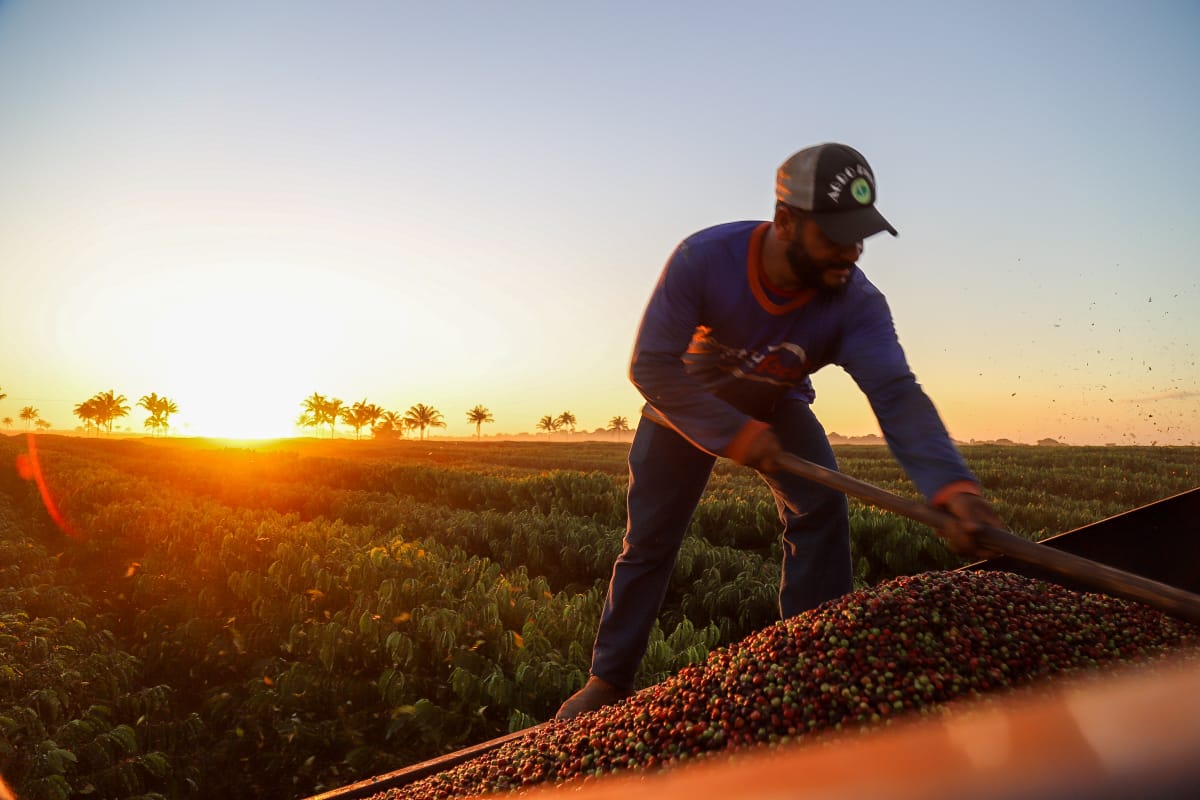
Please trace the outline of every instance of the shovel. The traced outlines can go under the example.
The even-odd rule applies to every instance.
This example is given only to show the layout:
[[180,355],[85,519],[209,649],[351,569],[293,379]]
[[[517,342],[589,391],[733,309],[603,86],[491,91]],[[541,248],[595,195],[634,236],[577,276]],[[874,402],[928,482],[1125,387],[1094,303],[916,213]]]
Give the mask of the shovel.
[[[975,534],[979,547],[1037,567],[1112,596],[1139,602],[1189,622],[1200,624],[1200,596],[1169,585],[1134,574],[1067,552],[1028,541],[1006,530],[983,524]],[[950,514],[919,502],[904,498],[870,484],[784,452],[775,459],[780,469],[837,490],[873,505],[928,525],[940,533],[954,518]]]

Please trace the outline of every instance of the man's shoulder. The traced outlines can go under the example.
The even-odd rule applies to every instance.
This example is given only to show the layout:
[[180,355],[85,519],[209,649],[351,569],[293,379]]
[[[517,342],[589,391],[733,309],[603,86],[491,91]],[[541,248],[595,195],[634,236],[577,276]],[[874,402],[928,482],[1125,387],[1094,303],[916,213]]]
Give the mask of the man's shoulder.
[[723,223],[699,230],[684,239],[683,244],[691,248],[697,248],[736,244],[743,244],[748,241],[754,230],[763,224],[762,221],[749,220]]
[[886,298],[881,290],[867,278],[860,268],[856,268],[853,277],[844,291],[828,298],[846,313],[854,315],[863,313],[874,314],[882,313],[890,314]]
[[866,275],[860,267],[856,267],[854,277],[847,288],[846,295],[850,297],[882,297],[882,292]]
[[685,263],[693,269],[708,269],[718,265],[724,267],[744,265],[754,231],[764,223],[757,221],[744,221],[719,224],[697,231],[680,242],[675,251],[672,259],[676,264]]

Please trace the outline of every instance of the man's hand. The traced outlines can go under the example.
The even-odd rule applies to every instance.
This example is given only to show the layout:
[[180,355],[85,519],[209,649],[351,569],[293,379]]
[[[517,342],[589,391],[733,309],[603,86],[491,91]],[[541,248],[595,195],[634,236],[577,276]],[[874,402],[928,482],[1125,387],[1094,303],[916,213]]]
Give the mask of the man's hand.
[[1003,521],[987,501],[977,495],[966,492],[961,492],[950,496],[940,507],[954,517],[940,532],[945,539],[949,549],[957,555],[981,558],[989,558],[999,554],[992,551],[980,548],[977,542],[976,533],[981,525],[1004,529]]
[[783,451],[782,445],[773,431],[769,428],[764,428],[751,442],[741,463],[760,471],[769,472],[775,471],[778,467],[777,458]]

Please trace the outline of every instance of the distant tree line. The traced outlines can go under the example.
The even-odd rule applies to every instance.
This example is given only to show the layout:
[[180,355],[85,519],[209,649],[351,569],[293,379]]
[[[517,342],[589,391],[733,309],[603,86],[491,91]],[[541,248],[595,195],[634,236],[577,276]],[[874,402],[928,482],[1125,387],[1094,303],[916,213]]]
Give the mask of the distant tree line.
[[[565,411],[558,415],[546,415],[540,418],[535,426],[537,430],[549,433],[562,432],[575,433],[576,417],[569,411]],[[614,416],[609,421],[605,430],[614,433],[617,439],[621,439],[622,434],[631,430],[628,420],[625,416]]]
[[[340,399],[315,392],[301,402],[302,411],[295,421],[296,428],[319,431],[328,426],[331,439],[336,435],[338,423],[344,424],[353,430],[355,439],[361,439],[367,430],[376,439],[402,438],[415,431],[419,440],[425,440],[427,430],[447,427],[443,413],[433,406],[417,403],[402,413],[386,409],[364,399],[349,405]],[[130,411],[129,398],[110,389],[96,394],[75,406],[73,413],[82,421],[85,432],[111,433],[115,422],[127,416]],[[135,405],[149,412],[143,426],[154,435],[167,435],[170,431],[170,417],[180,412],[177,402],[153,392],[140,398]],[[548,433],[575,433],[577,420],[572,412],[564,411],[559,414],[543,416],[535,425],[536,430]],[[475,426],[475,438],[481,438],[483,424],[495,422],[492,412],[482,404],[465,411],[467,422]],[[52,427],[33,406],[26,406],[18,413],[27,431],[33,427],[43,431]],[[613,416],[604,430],[614,433],[618,440],[631,429],[626,416]],[[3,417],[0,421],[6,427],[13,427],[13,417]],[[0,388],[0,401],[7,396]]]
[[[48,422],[41,418],[38,410],[32,406],[24,406],[19,413],[19,418],[25,422],[25,429],[28,431],[35,427],[40,430],[48,429],[50,425]],[[0,421],[4,427],[9,428],[13,426],[15,420],[10,416],[5,416]],[[8,395],[0,388],[0,400],[5,399]]]
[[[402,438],[409,431],[417,431],[419,439],[423,440],[428,428],[446,428],[446,423],[443,414],[434,407],[419,403],[412,406],[402,414],[396,411],[387,410],[364,399],[348,406],[340,398],[330,398],[315,392],[302,402],[302,412],[296,421],[297,428],[318,430],[328,425],[331,439],[336,434],[336,425],[340,422],[350,426],[354,431],[356,439],[361,439],[363,430],[370,430],[375,439]],[[476,424],[477,434],[482,423],[493,421],[491,412],[480,404],[467,412],[468,421]]]
[[[130,408],[126,396],[109,390],[97,394],[75,406],[73,413],[83,422],[85,431],[104,432],[111,433],[114,422],[129,415]],[[166,435],[170,427],[170,416],[178,412],[178,405],[169,398],[153,393],[140,397],[136,405],[150,412],[144,423],[144,427],[155,435]]]

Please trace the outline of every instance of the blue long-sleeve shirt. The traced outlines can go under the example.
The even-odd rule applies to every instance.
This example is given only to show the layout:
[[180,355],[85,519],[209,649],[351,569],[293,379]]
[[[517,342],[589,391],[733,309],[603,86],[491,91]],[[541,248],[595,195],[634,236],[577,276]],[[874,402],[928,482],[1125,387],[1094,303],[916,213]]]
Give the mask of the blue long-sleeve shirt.
[[631,380],[648,402],[644,414],[673,428],[698,447],[717,455],[731,455],[741,436],[768,416],[783,398],[798,398],[810,403],[816,398],[809,376],[829,363],[843,367],[866,395],[890,449],[925,498],[936,501],[947,488],[978,484],[951,440],[937,412],[907,364],[884,296],[856,266],[843,293],[787,292],[771,287],[762,266],[762,243],[770,223],[749,221],[730,223],[703,230],[684,240],[671,256],[650,299],[637,334],[630,370]]

